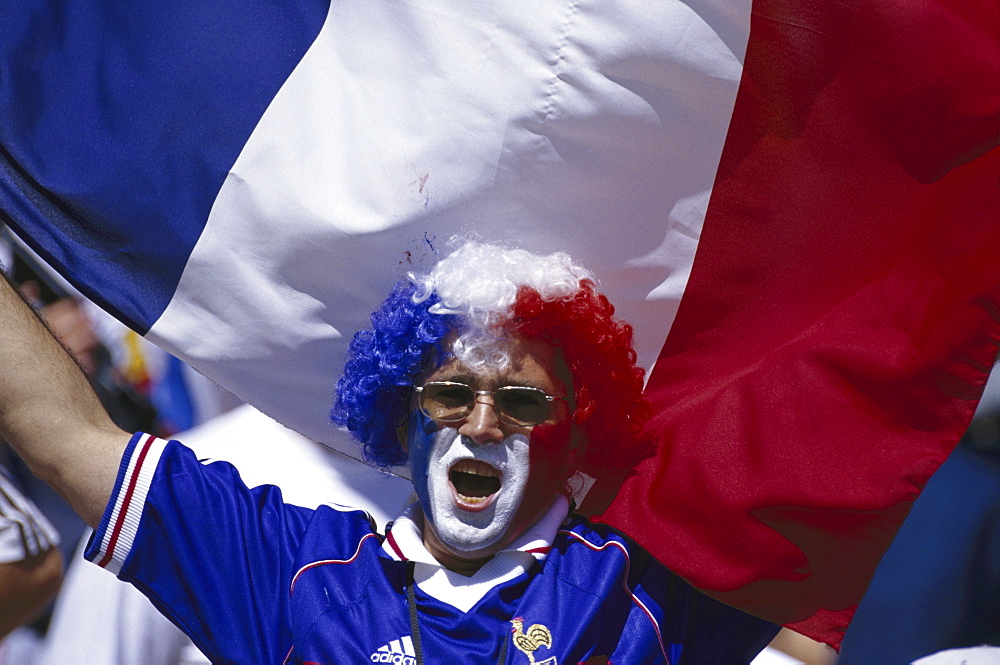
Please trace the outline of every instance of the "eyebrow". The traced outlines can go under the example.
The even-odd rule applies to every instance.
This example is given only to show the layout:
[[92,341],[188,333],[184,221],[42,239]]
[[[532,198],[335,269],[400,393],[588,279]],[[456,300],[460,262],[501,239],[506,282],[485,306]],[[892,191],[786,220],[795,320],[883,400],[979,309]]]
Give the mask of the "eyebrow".
[[[476,389],[480,388],[478,377],[469,374],[457,373],[436,378],[435,381],[448,381],[462,383],[466,384]],[[532,381],[515,381],[502,378],[498,381],[497,387],[511,386],[514,387],[528,387],[537,389],[548,394],[550,393],[549,389],[543,387]]]
[[473,386],[477,383],[476,379],[473,375],[458,373],[456,374],[447,374],[433,380],[440,381],[447,381],[463,383]]

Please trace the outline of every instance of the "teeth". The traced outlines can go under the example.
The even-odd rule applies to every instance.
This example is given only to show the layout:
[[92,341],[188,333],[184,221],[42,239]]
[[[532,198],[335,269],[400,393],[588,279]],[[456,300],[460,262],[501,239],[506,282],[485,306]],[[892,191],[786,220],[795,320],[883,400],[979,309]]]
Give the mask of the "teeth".
[[501,474],[498,470],[486,463],[478,460],[466,459],[457,462],[452,466],[451,471],[486,477],[494,477],[499,478]]

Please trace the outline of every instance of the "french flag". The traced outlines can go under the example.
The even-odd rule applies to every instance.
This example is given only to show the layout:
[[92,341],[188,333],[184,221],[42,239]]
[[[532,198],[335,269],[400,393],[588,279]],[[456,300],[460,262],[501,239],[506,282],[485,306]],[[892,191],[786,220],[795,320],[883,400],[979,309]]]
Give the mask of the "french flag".
[[1000,337],[1000,44],[1000,9],[995,2],[791,2],[776,0],[547,0],[470,3],[463,0],[111,1],[106,2],[22,0],[6,5],[0,27],[0,217],[80,289],[127,324],[286,425],[343,451],[356,450],[325,418],[347,342],[400,276],[428,268],[451,235],[472,233],[541,251],[565,250],[593,270],[620,314],[634,324],[640,362],[647,367],[659,450],[625,484],[604,516],[697,586],[734,604],[836,645],[877,563],[917,494],[965,429],[996,356]]

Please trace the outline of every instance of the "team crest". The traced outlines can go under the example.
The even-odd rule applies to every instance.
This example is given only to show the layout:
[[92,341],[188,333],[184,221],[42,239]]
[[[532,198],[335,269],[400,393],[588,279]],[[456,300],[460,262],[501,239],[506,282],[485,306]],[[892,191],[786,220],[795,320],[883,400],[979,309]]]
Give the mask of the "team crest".
[[539,624],[533,624],[524,631],[524,621],[522,617],[517,617],[511,620],[512,627],[512,639],[514,646],[528,657],[530,665],[558,665],[557,657],[552,656],[544,660],[536,660],[534,654],[541,646],[551,650],[552,644],[552,634],[546,626]]

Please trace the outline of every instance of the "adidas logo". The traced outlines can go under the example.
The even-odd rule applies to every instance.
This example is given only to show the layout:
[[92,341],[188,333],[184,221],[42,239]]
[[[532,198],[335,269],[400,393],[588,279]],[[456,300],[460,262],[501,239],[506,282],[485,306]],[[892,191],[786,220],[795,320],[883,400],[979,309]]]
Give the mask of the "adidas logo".
[[416,665],[415,652],[413,646],[411,636],[404,636],[397,640],[393,640],[388,644],[379,648],[376,652],[371,655],[370,659],[372,663],[388,663],[394,665]]

